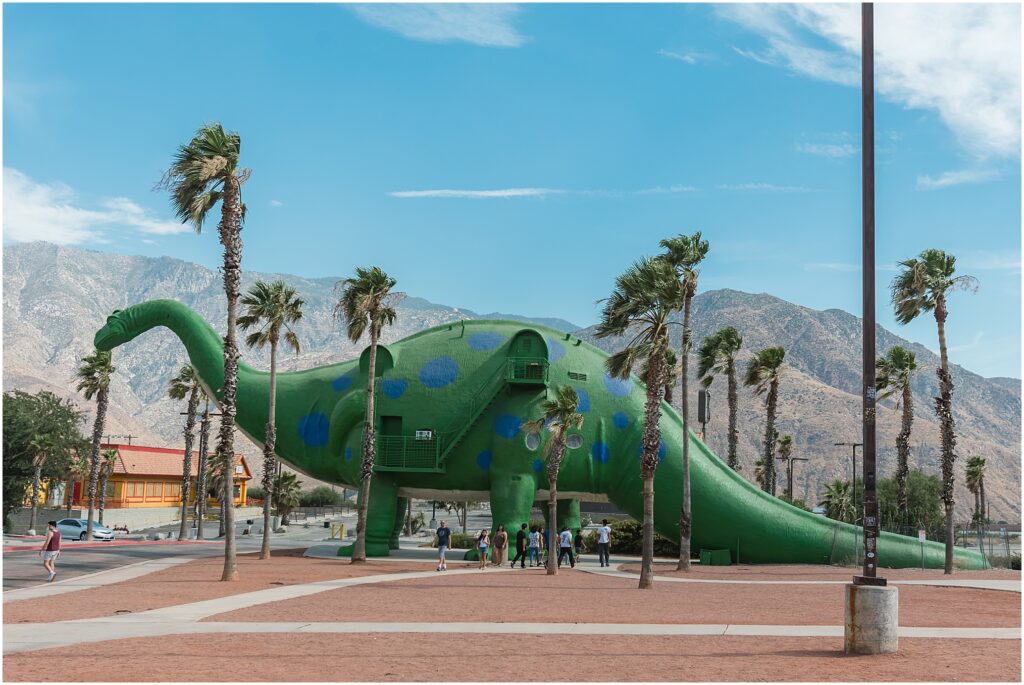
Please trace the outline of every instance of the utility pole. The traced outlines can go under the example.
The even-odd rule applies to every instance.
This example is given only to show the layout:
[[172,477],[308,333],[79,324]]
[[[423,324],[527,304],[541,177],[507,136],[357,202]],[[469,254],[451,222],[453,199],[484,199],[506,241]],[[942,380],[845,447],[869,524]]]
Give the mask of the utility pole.
[[123,439],[127,439],[128,443],[127,442],[128,446],[131,446],[131,441],[139,436],[129,435],[112,434],[110,435],[102,436],[105,443],[112,444],[112,439],[117,438]]
[[794,499],[793,490],[793,461],[809,461],[809,458],[803,458],[790,456],[788,457],[777,456],[776,459],[788,462],[787,465],[787,495],[791,504]]
[[857,448],[863,446],[863,443],[843,442],[835,442],[835,446],[852,446],[851,465],[851,498],[854,510],[854,524],[856,525],[858,520],[858,516],[856,494],[856,456]]

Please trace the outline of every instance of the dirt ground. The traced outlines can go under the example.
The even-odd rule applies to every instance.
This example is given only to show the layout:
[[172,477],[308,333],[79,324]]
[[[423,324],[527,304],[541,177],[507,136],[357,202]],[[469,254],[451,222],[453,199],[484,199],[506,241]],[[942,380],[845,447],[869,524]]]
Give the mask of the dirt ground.
[[[656,583],[652,590],[636,590],[636,580],[602,576],[565,568],[552,578],[539,569],[510,571],[483,571],[478,574],[396,581],[379,585],[344,588],[299,598],[250,607],[209,617],[207,621],[292,621],[329,622],[334,621],[565,622],[843,625],[843,585],[772,585]],[[939,627],[972,626],[1013,627],[1020,626],[1021,596],[1015,593],[957,588],[900,586],[900,625]]]
[[[76,652],[73,669],[54,666],[67,660],[66,649],[50,649],[4,656],[3,676],[6,681],[108,681],[112,679],[135,682],[184,681],[465,681],[544,681],[952,681],[1020,682],[1021,673],[1020,640],[965,640],[901,639],[898,654],[874,656],[844,656],[840,638],[620,636],[609,637],[453,634],[308,634],[288,637],[271,634],[208,634],[119,640]],[[145,655],[132,660],[131,669],[117,669],[111,655]],[[224,655],[244,656],[242,662]],[[483,655],[479,662],[468,656]]]
[[3,623],[49,622],[117,615],[200,601],[285,585],[299,584],[324,580],[403,572],[432,570],[433,563],[376,561],[355,565],[338,560],[304,558],[300,550],[274,550],[271,560],[259,560],[255,553],[238,555],[239,582],[223,582],[219,581],[223,565],[223,557],[199,559],[93,591],[78,591],[50,597],[9,602],[3,605]]
[[[861,573],[861,568],[847,567],[800,565],[758,565],[708,566],[692,565],[690,572],[677,572],[673,563],[655,563],[653,569],[655,574],[673,577],[684,577],[741,580],[834,580],[849,581],[853,576]],[[911,569],[880,569],[879,575],[891,580],[919,580],[951,578],[956,579],[1004,579],[1021,580],[1021,571],[1002,569],[992,569],[980,571],[966,571],[956,570],[952,576],[945,576],[941,569]],[[640,573],[640,563],[630,563],[617,566],[618,570],[634,573]]]

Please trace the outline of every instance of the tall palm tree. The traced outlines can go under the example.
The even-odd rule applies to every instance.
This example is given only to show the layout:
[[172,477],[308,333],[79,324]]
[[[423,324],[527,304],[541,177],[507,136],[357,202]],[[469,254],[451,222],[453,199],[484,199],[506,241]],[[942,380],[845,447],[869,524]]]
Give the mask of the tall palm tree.
[[77,449],[74,449],[69,455],[64,470],[64,474],[67,481],[66,505],[67,511],[69,517],[74,500],[74,484],[79,481],[84,482],[89,474],[89,461],[85,454]]
[[680,366],[673,350],[668,347],[665,352],[665,366],[666,370],[664,386],[664,399],[670,406],[673,402],[675,385],[679,382],[680,374]]
[[624,335],[628,332],[633,336],[622,350],[610,356],[604,365],[611,376],[626,380],[637,360],[644,360],[643,376],[646,390],[644,427],[642,440],[641,477],[643,485],[643,531],[642,562],[639,587],[645,589],[653,587],[653,543],[654,539],[653,516],[654,496],[653,483],[661,441],[660,419],[665,375],[665,355],[669,342],[669,314],[679,309],[683,299],[675,269],[663,258],[642,258],[617,278],[613,292],[604,302],[601,318],[595,333],[598,338]]
[[769,347],[756,352],[748,364],[744,382],[746,386],[753,387],[755,395],[765,395],[766,421],[763,446],[764,450],[763,456],[765,475],[762,489],[774,495],[776,490],[775,447],[775,425],[778,397],[778,389],[786,351],[781,347]]
[[274,478],[272,499],[274,507],[282,518],[281,525],[287,525],[290,512],[299,504],[301,492],[301,485],[296,475],[291,472],[283,472]]
[[906,325],[923,313],[932,311],[937,325],[940,355],[940,365],[937,370],[940,394],[934,401],[941,432],[943,495],[946,529],[945,542],[945,574],[953,574],[954,528],[953,524],[954,494],[955,429],[952,408],[953,382],[949,372],[945,328],[948,313],[947,295],[958,289],[977,290],[977,280],[970,276],[955,274],[955,257],[937,249],[925,249],[919,256],[899,262],[900,270],[891,283],[892,301],[897,322]]
[[99,482],[98,521],[101,526],[104,522],[104,512],[106,496],[106,488],[109,478],[113,474],[118,456],[118,451],[114,449],[107,449],[102,452],[101,456]]
[[[226,510],[231,509],[233,504],[233,491],[232,464],[223,458],[218,451],[208,457],[208,467],[210,471],[209,484],[207,495],[212,494],[217,500],[220,512],[218,537],[226,537],[228,532],[229,524]],[[233,518],[232,518],[229,526],[233,526]]]
[[763,457],[754,461],[754,479],[756,483],[762,490],[766,489],[767,484],[766,475],[766,470],[764,466],[764,460]]
[[82,364],[77,371],[78,384],[76,389],[83,393],[88,401],[96,398],[97,408],[92,437],[91,460],[90,458],[87,495],[88,499],[88,510],[86,539],[91,541],[94,522],[94,511],[99,474],[100,448],[108,404],[108,396],[110,380],[115,368],[111,362],[111,351],[97,351],[82,359]]
[[837,479],[827,485],[823,499],[818,505],[825,507],[827,516],[835,520],[849,523],[853,522],[855,513],[852,498],[850,481]]
[[975,495],[975,505],[973,517],[975,523],[981,524],[986,523],[986,506],[984,488],[984,478],[986,467],[986,459],[979,456],[972,456],[968,458],[966,465],[966,484],[970,492]]
[[32,503],[29,529],[35,531],[37,524],[38,503],[41,485],[42,470],[53,454],[55,445],[53,439],[47,434],[38,434],[33,436],[30,445],[33,455]]
[[352,563],[366,562],[365,534],[366,518],[375,454],[374,398],[377,348],[383,327],[392,325],[397,317],[396,306],[398,295],[391,292],[397,282],[377,266],[367,268],[357,267],[355,276],[341,281],[342,293],[334,312],[343,316],[347,326],[347,336],[354,343],[359,341],[365,332],[370,332],[370,352],[368,370],[367,409],[362,446],[361,483],[357,523],[357,536],[351,559]]
[[705,388],[710,388],[716,374],[726,373],[728,387],[728,397],[727,401],[729,410],[728,427],[728,445],[727,462],[729,467],[737,471],[741,468],[738,459],[737,449],[738,441],[737,416],[738,412],[738,401],[736,367],[736,359],[742,344],[742,338],[734,327],[725,327],[703,340],[700,350],[698,365],[698,374]]
[[200,541],[203,537],[203,530],[206,507],[208,497],[207,482],[209,432],[210,424],[210,414],[209,399],[204,391],[202,396],[205,406],[200,422],[199,453],[199,459],[196,482],[196,522],[197,530],[196,539]]
[[[544,400],[541,405],[542,414],[540,418],[526,424],[527,429],[537,431],[542,434],[545,427],[551,432],[551,437],[545,448],[549,489],[549,528],[554,536],[557,532],[557,483],[560,467],[565,454],[567,437],[570,430],[582,428],[584,417],[578,411],[579,400],[576,392],[571,386],[565,385],[558,389],[554,399]],[[557,575],[557,560],[553,549],[548,556],[547,575]]]
[[264,491],[263,516],[264,520],[262,545],[260,559],[270,559],[271,498],[273,493],[276,464],[275,448],[276,442],[276,413],[277,347],[283,336],[285,344],[299,354],[300,345],[297,337],[290,326],[301,319],[303,300],[296,297],[296,291],[280,279],[268,284],[258,280],[241,301],[245,311],[238,321],[239,326],[246,331],[254,329],[246,338],[246,344],[251,348],[262,348],[270,343],[270,390],[269,407],[263,447],[264,459],[262,481]]
[[689,461],[689,419],[688,362],[691,339],[690,321],[692,300],[697,290],[699,272],[696,267],[705,257],[710,246],[699,231],[690,236],[683,235],[661,240],[659,244],[665,251],[663,258],[671,264],[676,271],[683,302],[683,328],[680,347],[681,415],[683,420],[682,459],[682,499],[680,517],[680,549],[677,570],[686,571],[690,569],[691,536],[692,530],[691,492]]
[[793,446],[793,440],[792,435],[779,436],[776,430],[777,449],[780,458],[786,460],[787,464],[787,485],[785,491],[785,496],[791,503],[793,499],[792,486],[792,461],[789,460],[792,454]]
[[[201,232],[206,217],[219,201],[221,208],[219,238],[223,248],[223,277],[227,306],[227,329],[224,348],[224,380],[222,390],[221,419],[217,451],[227,463],[234,459],[234,436],[236,409],[238,349],[236,338],[236,310],[240,293],[242,244],[241,231],[246,209],[241,197],[241,187],[250,174],[249,170],[240,167],[240,136],[235,132],[225,132],[220,123],[204,124],[188,143],[179,147],[171,167],[164,176],[163,185],[169,189],[177,217],[184,223],[191,223],[197,232]],[[234,524],[233,499],[228,497],[221,512],[225,523],[225,562],[221,581],[232,581],[238,578]]]
[[190,493],[192,457],[192,451],[199,398],[202,391],[197,373],[191,365],[187,364],[180,368],[177,375],[171,379],[168,393],[171,398],[177,400],[187,399],[186,419],[183,431],[185,447],[184,452],[181,494],[182,498],[181,509],[181,519],[178,541],[188,540],[188,504]]
[[897,485],[897,505],[901,515],[903,525],[907,524],[908,509],[907,478],[909,472],[910,438],[913,420],[913,401],[911,387],[911,376],[917,368],[915,353],[897,344],[882,356],[876,359],[876,386],[879,400],[893,396],[897,397],[895,407],[898,411],[902,407],[902,419],[900,432],[896,439],[898,462],[895,476]]

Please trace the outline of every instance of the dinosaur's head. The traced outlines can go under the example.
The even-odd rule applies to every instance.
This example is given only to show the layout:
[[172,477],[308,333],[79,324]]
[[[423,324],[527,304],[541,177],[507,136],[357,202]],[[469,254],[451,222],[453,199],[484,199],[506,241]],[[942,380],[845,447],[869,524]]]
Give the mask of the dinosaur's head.
[[96,334],[94,338],[94,344],[97,350],[104,351],[108,351],[125,343],[132,339],[132,336],[128,334],[128,328],[125,316],[126,312],[119,310],[115,310],[107,319],[105,324]]

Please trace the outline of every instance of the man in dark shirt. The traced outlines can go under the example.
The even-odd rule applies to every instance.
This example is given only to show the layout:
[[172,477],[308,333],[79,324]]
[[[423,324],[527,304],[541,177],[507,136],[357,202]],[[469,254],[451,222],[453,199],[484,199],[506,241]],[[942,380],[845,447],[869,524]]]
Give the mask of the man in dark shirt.
[[446,525],[445,521],[442,520],[439,527],[436,532],[438,540],[439,558],[439,564],[436,571],[447,571],[445,554],[450,543],[451,531]]
[[520,561],[520,567],[525,569],[527,542],[527,524],[523,523],[516,535],[516,555],[511,562],[511,567],[514,568],[517,561]]

